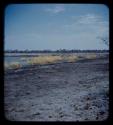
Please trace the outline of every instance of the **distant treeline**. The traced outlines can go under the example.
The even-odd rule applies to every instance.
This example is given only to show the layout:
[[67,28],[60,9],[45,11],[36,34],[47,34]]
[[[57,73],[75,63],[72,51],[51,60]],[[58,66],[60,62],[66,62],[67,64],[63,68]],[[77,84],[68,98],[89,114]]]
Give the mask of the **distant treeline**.
[[85,53],[90,52],[94,52],[98,53],[102,52],[100,53],[109,52],[109,50],[71,50],[61,49],[59,50],[7,50],[4,52],[9,53],[80,53],[87,52]]

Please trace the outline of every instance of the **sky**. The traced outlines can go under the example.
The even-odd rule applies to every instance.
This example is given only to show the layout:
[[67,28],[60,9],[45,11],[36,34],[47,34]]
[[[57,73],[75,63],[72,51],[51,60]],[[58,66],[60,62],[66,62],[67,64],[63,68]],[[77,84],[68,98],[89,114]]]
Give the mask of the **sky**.
[[84,50],[88,49],[90,50],[95,49],[99,50],[100,49],[109,49],[109,47],[105,44],[104,44],[100,38],[108,38],[108,42],[109,40],[109,9],[106,5],[102,4],[10,4],[5,8],[5,12],[4,41],[5,50],[12,50],[16,49],[21,50],[41,50],[45,49],[46,50],[51,49],[49,50],[66,49],[79,49]]

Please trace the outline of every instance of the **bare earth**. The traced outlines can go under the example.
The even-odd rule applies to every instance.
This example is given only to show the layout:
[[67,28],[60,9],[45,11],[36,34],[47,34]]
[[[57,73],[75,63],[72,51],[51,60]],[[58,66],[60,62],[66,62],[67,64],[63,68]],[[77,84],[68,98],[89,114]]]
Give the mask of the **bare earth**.
[[4,89],[5,95],[5,103],[4,101],[5,109],[5,115],[6,119],[13,121],[70,121],[96,121],[94,120],[102,121],[107,119],[109,115],[109,86],[109,71],[108,67],[109,63],[108,57],[93,59],[80,61],[72,63],[63,63],[65,62],[55,64],[39,66],[33,66],[15,71],[6,72],[5,77]]

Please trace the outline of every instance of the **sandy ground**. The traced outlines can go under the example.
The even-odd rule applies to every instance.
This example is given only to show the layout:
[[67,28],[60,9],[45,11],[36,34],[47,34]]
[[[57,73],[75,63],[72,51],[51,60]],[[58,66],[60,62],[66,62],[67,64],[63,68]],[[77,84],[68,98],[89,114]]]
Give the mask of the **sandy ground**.
[[5,115],[6,119],[13,121],[70,121],[96,121],[94,120],[101,121],[108,119],[109,114],[108,109],[109,111],[109,71],[108,66],[109,61],[107,57],[104,58],[96,59],[79,61],[74,63],[60,63],[48,65],[30,67],[18,70],[14,72],[14,71],[7,72],[5,75],[4,91],[5,97],[4,101],[5,111]]

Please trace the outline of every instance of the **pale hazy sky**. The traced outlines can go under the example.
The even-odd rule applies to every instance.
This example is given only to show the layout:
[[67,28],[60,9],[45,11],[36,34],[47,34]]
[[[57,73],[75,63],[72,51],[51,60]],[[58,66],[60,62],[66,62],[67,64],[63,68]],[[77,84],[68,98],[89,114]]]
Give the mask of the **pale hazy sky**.
[[14,49],[25,50],[23,49],[38,50],[49,49],[53,50],[60,49],[108,49],[108,45],[107,47],[98,37],[108,37],[109,35],[109,11],[108,7],[103,4],[11,4],[6,7],[5,12],[5,30],[4,34],[5,36],[4,40],[5,50],[10,49]]

